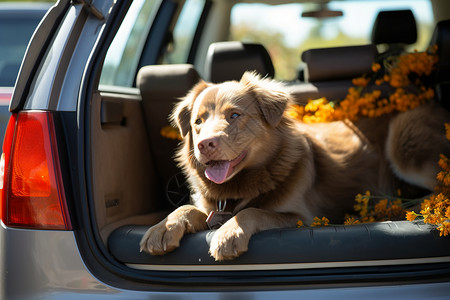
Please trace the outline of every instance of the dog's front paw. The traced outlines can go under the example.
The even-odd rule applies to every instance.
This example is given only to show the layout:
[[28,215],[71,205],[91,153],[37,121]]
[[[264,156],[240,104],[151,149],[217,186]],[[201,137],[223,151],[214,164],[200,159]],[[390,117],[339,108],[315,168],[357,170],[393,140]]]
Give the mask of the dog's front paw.
[[169,223],[166,219],[161,222],[148,229],[144,235],[140,242],[140,252],[144,251],[149,253],[153,255],[162,255],[172,251],[179,246],[180,241],[184,234],[185,228],[184,224],[180,222]]
[[211,241],[209,253],[214,257],[216,261],[229,260],[233,259],[237,257],[248,250],[248,246],[249,240],[251,235],[246,234],[236,221],[236,219],[232,218],[216,231]]

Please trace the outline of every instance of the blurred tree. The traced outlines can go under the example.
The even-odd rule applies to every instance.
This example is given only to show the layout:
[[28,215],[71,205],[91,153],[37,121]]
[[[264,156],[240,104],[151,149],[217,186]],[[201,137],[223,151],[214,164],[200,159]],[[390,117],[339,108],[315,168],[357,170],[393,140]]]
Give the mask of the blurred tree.
[[291,79],[296,77],[296,66],[298,66],[300,62],[299,50],[295,48],[290,48],[285,45],[282,34],[277,32],[265,31],[259,31],[250,25],[239,25],[231,28],[231,40],[238,40],[244,42],[259,43],[264,45],[271,56],[275,69],[275,77],[278,79]]
[[282,34],[274,31],[260,30],[256,29],[250,25],[246,24],[240,24],[231,27],[231,36],[230,40],[237,40],[245,42],[259,43],[265,46],[271,56],[275,70],[275,78],[281,80],[295,80],[298,75],[298,71],[301,64],[301,54],[308,49],[315,48],[332,47],[346,45],[355,45],[367,43],[366,39],[350,37],[339,30],[333,37],[326,39],[322,33],[322,24],[318,23],[311,31],[310,35],[296,47],[288,47],[285,42]]

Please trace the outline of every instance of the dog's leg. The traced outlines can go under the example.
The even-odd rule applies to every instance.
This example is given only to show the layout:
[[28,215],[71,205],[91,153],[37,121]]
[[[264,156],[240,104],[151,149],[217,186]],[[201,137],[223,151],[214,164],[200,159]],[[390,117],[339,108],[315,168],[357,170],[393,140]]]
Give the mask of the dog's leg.
[[248,250],[249,241],[252,235],[260,231],[274,228],[295,227],[300,217],[293,214],[286,214],[255,208],[248,208],[241,211],[235,216],[228,221],[216,231],[211,241],[209,253],[214,257],[216,261],[227,260],[233,259],[237,257]]
[[207,215],[202,211],[192,205],[185,205],[180,207],[168,215],[164,220],[147,230],[140,242],[140,249],[153,255],[162,255],[173,250],[178,247],[181,239],[185,233],[193,233],[207,229],[206,219]]

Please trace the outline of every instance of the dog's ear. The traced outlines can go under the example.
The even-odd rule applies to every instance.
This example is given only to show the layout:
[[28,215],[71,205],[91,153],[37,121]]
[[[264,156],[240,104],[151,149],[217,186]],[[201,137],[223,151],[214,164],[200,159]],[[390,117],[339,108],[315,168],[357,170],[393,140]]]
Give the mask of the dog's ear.
[[264,118],[269,125],[276,127],[280,121],[286,108],[291,101],[291,95],[282,84],[276,81],[265,78],[261,78],[256,72],[245,72],[240,81],[240,83],[244,84],[250,91],[254,93],[258,101],[258,105]]
[[190,129],[190,125],[191,113],[193,106],[194,102],[197,97],[208,85],[207,83],[202,80],[194,86],[188,93],[185,97],[181,98],[179,102],[175,106],[169,118],[173,126],[177,126],[179,130],[182,137],[186,136]]

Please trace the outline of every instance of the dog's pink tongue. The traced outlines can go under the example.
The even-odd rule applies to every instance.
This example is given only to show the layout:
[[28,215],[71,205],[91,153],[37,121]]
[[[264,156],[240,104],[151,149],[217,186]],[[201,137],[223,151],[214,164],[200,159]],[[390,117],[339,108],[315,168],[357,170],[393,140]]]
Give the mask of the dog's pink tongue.
[[226,179],[228,174],[231,167],[231,163],[228,161],[218,161],[220,162],[215,162],[207,167],[205,171],[205,174],[207,178],[217,184],[222,184]]

